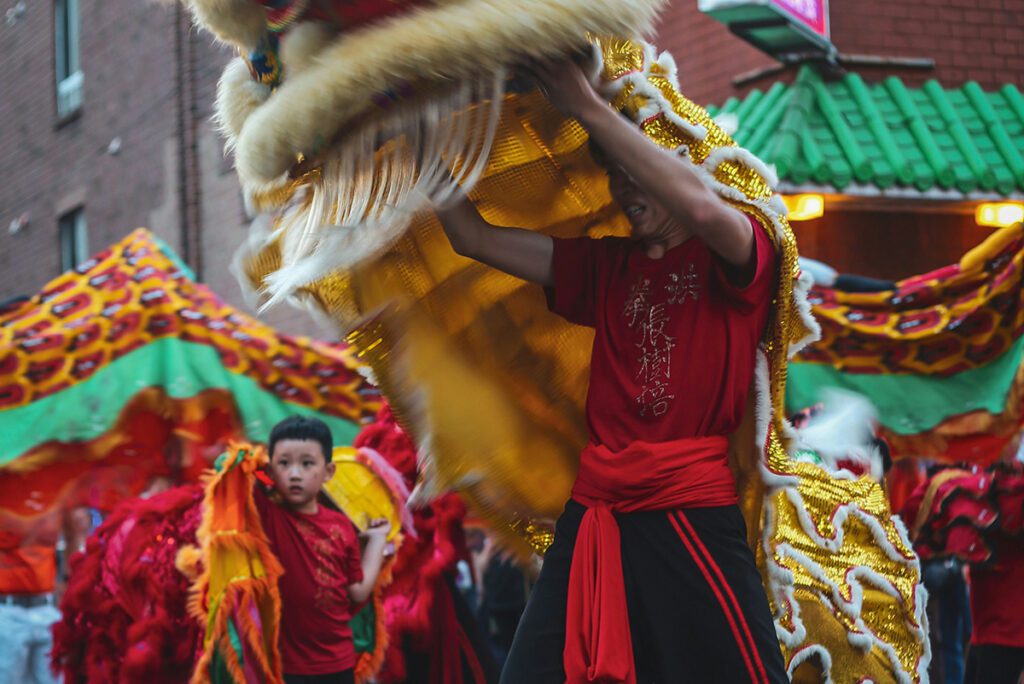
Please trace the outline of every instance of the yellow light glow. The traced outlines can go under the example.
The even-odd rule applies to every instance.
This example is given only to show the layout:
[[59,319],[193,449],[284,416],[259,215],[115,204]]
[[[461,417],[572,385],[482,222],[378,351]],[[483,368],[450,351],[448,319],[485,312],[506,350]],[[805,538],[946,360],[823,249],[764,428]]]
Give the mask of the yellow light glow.
[[824,197],[818,194],[798,194],[800,195],[784,196],[783,198],[788,210],[788,219],[791,221],[802,221],[814,219],[823,216],[825,204]]
[[1001,202],[999,203],[984,203],[979,205],[976,210],[976,221],[978,225],[992,227],[1007,227],[1024,221],[1024,204],[1016,203]]

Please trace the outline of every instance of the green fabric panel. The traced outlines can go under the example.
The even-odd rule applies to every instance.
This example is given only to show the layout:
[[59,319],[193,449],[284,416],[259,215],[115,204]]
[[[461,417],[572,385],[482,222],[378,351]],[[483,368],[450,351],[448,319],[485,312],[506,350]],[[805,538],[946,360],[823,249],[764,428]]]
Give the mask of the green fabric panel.
[[245,664],[244,651],[242,642],[233,619],[229,619],[227,622],[228,634],[232,648],[235,652],[239,665],[244,668]]
[[372,653],[376,645],[376,615],[372,600],[350,620],[350,626],[352,630],[356,653]]
[[91,440],[110,430],[128,399],[146,387],[162,387],[168,396],[179,399],[194,396],[204,390],[218,388],[230,391],[234,397],[247,439],[266,443],[272,426],[292,414],[318,417],[330,426],[335,445],[351,444],[359,430],[359,426],[343,418],[324,414],[303,406],[285,402],[248,377],[230,372],[221,364],[218,352],[209,346],[167,337],[138,349],[99,370],[89,379],[65,390],[18,408],[0,412],[0,428],[5,436],[0,446],[0,468],[37,445],[53,439],[66,442]]
[[999,415],[1005,410],[1005,403],[1021,361],[1024,342],[1024,336],[1016,341],[1013,347],[990,364],[945,378],[919,375],[878,375],[845,373],[825,364],[793,363],[789,364],[786,398],[787,412],[793,412],[818,403],[822,388],[833,387],[854,391],[867,397],[875,405],[881,424],[898,434],[911,435],[930,430],[949,417],[980,409]]

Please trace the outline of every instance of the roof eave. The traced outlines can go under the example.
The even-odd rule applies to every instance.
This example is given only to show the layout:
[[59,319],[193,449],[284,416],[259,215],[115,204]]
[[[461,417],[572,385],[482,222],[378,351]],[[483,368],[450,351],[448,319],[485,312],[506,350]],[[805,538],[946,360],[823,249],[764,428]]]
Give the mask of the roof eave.
[[997,192],[974,191],[967,193],[953,189],[930,188],[924,191],[911,187],[893,187],[884,189],[874,185],[852,183],[840,189],[830,185],[806,184],[794,184],[782,179],[777,186],[778,193],[789,194],[814,193],[818,194],[877,200],[900,200],[961,203],[966,202],[997,201],[1024,201],[1024,192],[1016,191],[1009,194],[1001,194]]

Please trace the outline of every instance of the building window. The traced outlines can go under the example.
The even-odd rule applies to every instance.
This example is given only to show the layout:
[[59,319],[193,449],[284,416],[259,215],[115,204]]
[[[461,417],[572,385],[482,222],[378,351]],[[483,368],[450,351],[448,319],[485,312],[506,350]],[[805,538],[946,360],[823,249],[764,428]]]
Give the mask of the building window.
[[73,269],[86,260],[89,256],[88,247],[88,231],[83,209],[79,208],[68,213],[61,217],[59,221],[59,233],[61,256],[61,271],[64,272]]
[[55,0],[55,46],[56,54],[55,69],[57,96],[57,112],[59,118],[65,118],[77,112],[82,107],[82,88],[83,76],[80,69],[79,50],[79,23],[78,0]]

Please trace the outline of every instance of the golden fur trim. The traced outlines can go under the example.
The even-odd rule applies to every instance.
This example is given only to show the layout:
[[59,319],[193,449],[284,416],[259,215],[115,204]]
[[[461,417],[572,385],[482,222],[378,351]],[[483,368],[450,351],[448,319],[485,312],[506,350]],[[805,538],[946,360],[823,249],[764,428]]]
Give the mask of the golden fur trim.
[[585,42],[585,33],[627,35],[648,31],[665,0],[521,0],[513,4],[502,0],[463,0],[415,10],[410,13],[343,36],[321,52],[309,68],[298,73],[285,63],[286,81],[268,101],[252,113],[239,135],[236,165],[244,186],[278,182],[296,162],[297,155],[316,156],[321,146],[334,140],[345,124],[371,105],[372,97],[402,83],[420,79],[426,74],[438,82],[461,82],[492,73],[527,56],[554,56]]
[[323,22],[306,21],[296,25],[287,32],[281,39],[279,54],[283,67],[290,73],[300,73],[312,67],[315,58],[337,38],[336,31],[329,25]]
[[251,0],[183,0],[193,15],[196,24],[210,31],[221,41],[246,52],[255,48],[260,42],[266,31],[266,13],[262,6]]
[[217,87],[214,120],[225,139],[225,149],[229,152],[233,150],[239,134],[248,116],[270,96],[271,91],[268,86],[255,82],[251,76],[247,62],[240,56],[230,61],[220,78]]

